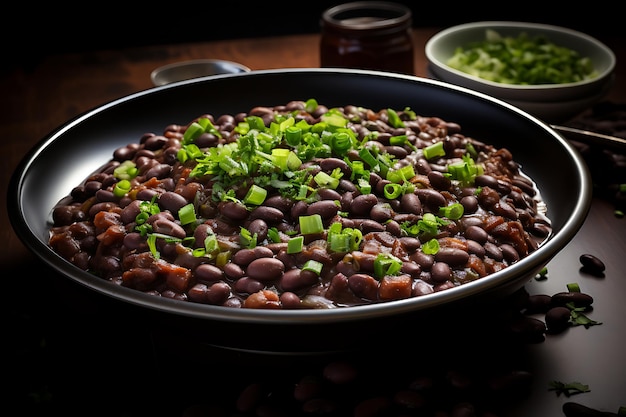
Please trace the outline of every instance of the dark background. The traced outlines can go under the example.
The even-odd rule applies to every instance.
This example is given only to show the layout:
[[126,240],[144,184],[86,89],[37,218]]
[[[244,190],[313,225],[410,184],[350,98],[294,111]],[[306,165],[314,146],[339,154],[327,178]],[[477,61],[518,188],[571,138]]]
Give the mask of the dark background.
[[[5,59],[9,57],[19,60],[30,60],[49,54],[161,44],[319,32],[319,17],[326,8],[342,3],[341,0],[293,1],[253,1],[225,0],[220,2],[179,0],[152,2],[126,0],[128,1],[93,1],[68,5],[57,2],[14,4],[10,13],[5,12],[0,28],[5,44]],[[510,20],[549,23],[583,31],[593,36],[617,35],[625,32],[623,26],[625,19],[612,3],[603,0],[567,6],[532,0],[523,2],[495,2],[490,4],[471,2],[458,3],[435,1],[396,1],[412,8],[414,27],[444,27],[467,22],[485,20]]]

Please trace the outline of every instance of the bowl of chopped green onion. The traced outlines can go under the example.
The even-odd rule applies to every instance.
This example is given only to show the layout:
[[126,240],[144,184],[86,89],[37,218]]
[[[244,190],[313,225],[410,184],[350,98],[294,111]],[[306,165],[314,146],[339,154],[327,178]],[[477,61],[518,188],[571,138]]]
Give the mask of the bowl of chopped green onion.
[[458,25],[442,30],[429,39],[424,50],[429,63],[428,72],[433,78],[471,89],[508,102],[538,117],[552,122],[565,120],[576,115],[604,97],[613,82],[613,73],[616,59],[612,50],[598,40],[586,34],[567,28],[545,24],[507,21],[485,21]]

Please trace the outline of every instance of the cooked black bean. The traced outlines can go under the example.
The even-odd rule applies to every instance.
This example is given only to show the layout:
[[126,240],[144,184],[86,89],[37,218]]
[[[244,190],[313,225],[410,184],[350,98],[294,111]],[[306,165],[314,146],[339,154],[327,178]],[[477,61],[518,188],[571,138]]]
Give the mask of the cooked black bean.
[[370,218],[380,223],[385,223],[386,221],[391,219],[393,215],[393,211],[388,203],[377,203],[371,208],[370,213]]
[[445,197],[441,193],[436,190],[428,188],[418,188],[415,192],[419,198],[423,205],[427,206],[436,213],[438,212],[439,208],[447,206],[447,202]]
[[230,262],[223,266],[223,268],[224,274],[231,279],[235,280],[241,278],[245,275],[245,271],[237,264],[233,262]]
[[145,172],[145,176],[147,179],[154,178],[160,179],[164,178],[169,175],[172,170],[172,166],[163,162],[162,164],[157,164],[151,167]]
[[205,263],[197,266],[194,271],[194,277],[200,281],[207,282],[212,282],[220,280],[224,276],[223,270],[218,267],[214,265]]
[[579,256],[579,260],[585,270],[590,272],[596,275],[602,274],[605,270],[605,266],[603,262],[597,257],[591,254],[583,254]]
[[320,199],[325,200],[331,200],[339,202],[341,199],[341,194],[335,190],[330,188],[322,188],[317,190],[317,193]]
[[[484,275],[486,270],[499,270],[521,260],[551,234],[550,221],[539,211],[535,184],[522,173],[507,148],[498,149],[462,134],[460,126],[436,117],[415,116],[412,112],[398,111],[404,127],[392,128],[386,108],[378,112],[353,105],[332,109],[348,119],[346,126],[358,137],[355,145],[341,153],[328,144],[316,147],[324,153],[316,155],[314,145],[298,155],[300,166],[277,167],[273,148],[261,151],[273,159],[249,161],[246,138],[236,127],[254,114],[268,126],[277,118],[293,117],[297,123],[317,124],[328,109],[321,104],[309,114],[303,101],[295,100],[283,106],[253,108],[249,113],[199,116],[210,120],[216,130],[199,134],[193,142],[208,158],[179,161],[182,141],[189,124],[169,124],[162,134],[146,133],[136,142],[116,149],[111,160],[70,191],[51,211],[54,222],[48,244],[59,254],[82,269],[89,270],[112,282],[164,297],[236,308],[335,308],[428,294],[458,286]],[[484,173],[466,184],[450,178],[447,165],[461,161],[471,144],[479,153]],[[116,168],[134,162],[138,175],[131,179],[131,190],[121,197],[113,189],[119,181]],[[402,262],[398,276],[373,277],[382,256],[391,255]],[[444,216],[440,210],[457,202],[463,206],[464,214],[455,221],[428,223]],[[446,155],[429,161],[423,157],[422,148],[441,141]],[[229,156],[216,165],[205,165],[221,145],[228,145]],[[266,191],[266,197],[253,203],[245,198],[254,185]],[[192,203],[195,217],[183,224],[180,209]],[[426,242],[435,239],[441,246],[436,254],[424,254]],[[404,134],[412,146],[394,146],[390,138]],[[308,228],[322,228],[303,235],[300,223],[309,215]],[[320,142],[329,139],[333,132],[314,132]],[[412,169],[416,176],[399,179],[392,175],[398,169],[406,176]],[[264,139],[258,146],[275,146]],[[280,143],[282,150],[297,148]],[[155,272],[166,265],[167,273]],[[262,126],[248,134],[261,133]],[[274,135],[269,128],[263,135]]]
[[501,261],[504,257],[502,250],[498,246],[491,242],[486,242],[484,245],[486,255],[493,259],[497,261]]
[[177,215],[178,211],[184,206],[188,204],[188,201],[181,195],[177,193],[169,191],[166,191],[159,196],[158,202],[161,207],[165,210],[169,211],[173,214]]
[[311,203],[307,208],[306,214],[309,215],[317,214],[321,216],[325,220],[329,219],[336,215],[340,208],[333,200],[322,200]]
[[294,205],[294,201],[281,195],[275,195],[270,197],[269,197],[264,201],[264,205],[271,207],[277,208],[279,210],[284,213],[288,213],[293,205]]
[[269,224],[274,224],[278,223],[282,221],[284,217],[284,213],[280,210],[276,208],[272,207],[264,206],[259,206],[254,209],[250,212],[249,219],[261,219],[265,221]]
[[370,233],[373,232],[384,232],[385,230],[385,225],[380,223],[377,221],[370,219],[362,219],[362,220],[358,222],[359,227],[363,233],[364,234]]
[[348,283],[351,290],[359,297],[370,300],[376,300],[378,297],[378,289],[379,285],[377,280],[371,276],[366,274],[357,273],[352,275],[348,277]]
[[342,173],[346,176],[351,176],[351,170],[347,163],[343,159],[335,158],[323,158],[319,163],[321,169],[326,172],[329,173],[336,169],[340,169]]
[[391,146],[385,146],[383,151],[399,159],[403,159],[404,158],[408,155],[408,151],[403,147],[399,146],[395,146],[389,145]]
[[531,343],[539,343],[545,341],[546,326],[545,322],[537,318],[529,316],[519,316],[509,321],[508,326],[509,330],[514,337],[524,342]]
[[593,302],[593,297],[585,293],[573,291],[569,291],[567,292],[559,292],[552,295],[551,301],[553,306],[565,306],[570,303],[577,307],[589,307]]
[[296,268],[285,271],[280,278],[280,284],[281,288],[285,291],[295,291],[310,287],[315,284],[318,280],[318,276],[315,272],[307,270],[303,270]]
[[440,263],[443,262],[451,266],[456,266],[465,265],[469,258],[469,253],[461,249],[449,247],[442,247],[435,255],[435,261]]
[[414,214],[422,214],[422,206],[421,201],[417,194],[411,193],[405,193],[400,199],[400,206],[403,211]]
[[175,222],[170,220],[164,219],[158,219],[152,223],[152,228],[154,233],[158,233],[182,239],[186,237],[186,232],[182,226]]
[[249,224],[247,228],[251,234],[257,236],[257,241],[263,241],[267,238],[268,228],[269,228],[265,220],[261,219],[255,219]]
[[124,246],[131,250],[134,250],[146,247],[146,243],[144,237],[139,233],[133,232],[125,235],[124,240]]
[[620,414],[589,407],[582,404],[569,401],[563,403],[562,408],[565,417],[618,417]]
[[221,214],[229,219],[234,220],[243,220],[247,218],[249,214],[247,207],[243,204],[239,202],[230,201],[226,201],[219,204],[218,208]]
[[265,288],[264,284],[257,280],[246,276],[237,279],[234,283],[234,288],[236,292],[247,294],[252,294]]
[[438,171],[430,171],[427,175],[431,185],[438,190],[448,190],[452,184],[451,180]]
[[451,266],[444,262],[435,262],[430,269],[431,276],[434,282],[441,283],[446,281],[450,279],[452,275],[452,271],[450,267]]
[[549,309],[552,305],[552,296],[545,294],[535,294],[528,297],[525,308],[525,313],[530,314],[540,313],[545,314]]
[[220,305],[227,301],[230,297],[231,293],[231,288],[229,284],[222,282],[216,282],[208,287],[206,291],[205,298],[207,303],[215,305]]
[[368,215],[373,206],[378,203],[378,199],[376,195],[372,194],[362,194],[364,195],[359,195],[353,198],[350,204],[350,212],[358,216]]
[[398,238],[402,237],[402,233],[403,233],[401,225],[396,221],[394,220],[389,219],[384,221],[385,231],[389,233]]
[[275,258],[258,258],[249,263],[246,270],[247,274],[250,278],[262,281],[269,281],[277,279],[283,275],[284,269],[284,264],[279,260]]
[[506,259],[509,263],[513,263],[518,261],[520,258],[520,256],[515,247],[510,244],[506,243],[502,243],[499,247],[502,252],[504,259]]
[[569,321],[571,317],[571,311],[568,307],[559,306],[553,307],[548,310],[545,315],[545,321],[548,331],[552,333],[559,333],[565,330],[570,325]]

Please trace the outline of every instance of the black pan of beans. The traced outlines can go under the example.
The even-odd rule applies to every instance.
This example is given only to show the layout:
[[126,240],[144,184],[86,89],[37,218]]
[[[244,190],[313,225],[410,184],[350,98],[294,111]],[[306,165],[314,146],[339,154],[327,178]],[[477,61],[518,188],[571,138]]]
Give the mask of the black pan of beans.
[[119,299],[166,312],[221,321],[304,323],[338,322],[416,312],[484,294],[513,293],[542,268],[578,230],[590,205],[590,182],[584,164],[574,149],[548,126],[503,102],[436,81],[371,71],[296,69],[263,71],[187,81],[142,92],[105,105],[74,120],[52,133],[28,156],[12,180],[13,195],[9,202],[18,234],[50,267],[89,287]]

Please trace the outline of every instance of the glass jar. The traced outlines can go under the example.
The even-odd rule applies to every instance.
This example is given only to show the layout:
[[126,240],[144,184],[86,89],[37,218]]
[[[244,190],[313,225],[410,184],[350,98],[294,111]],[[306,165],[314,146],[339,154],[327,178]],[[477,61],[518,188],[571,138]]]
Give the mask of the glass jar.
[[338,5],[324,11],[321,18],[320,62],[322,67],[335,67],[377,70],[409,74],[414,75],[414,51],[412,33],[412,11],[407,7],[398,3],[373,1],[358,1]]

